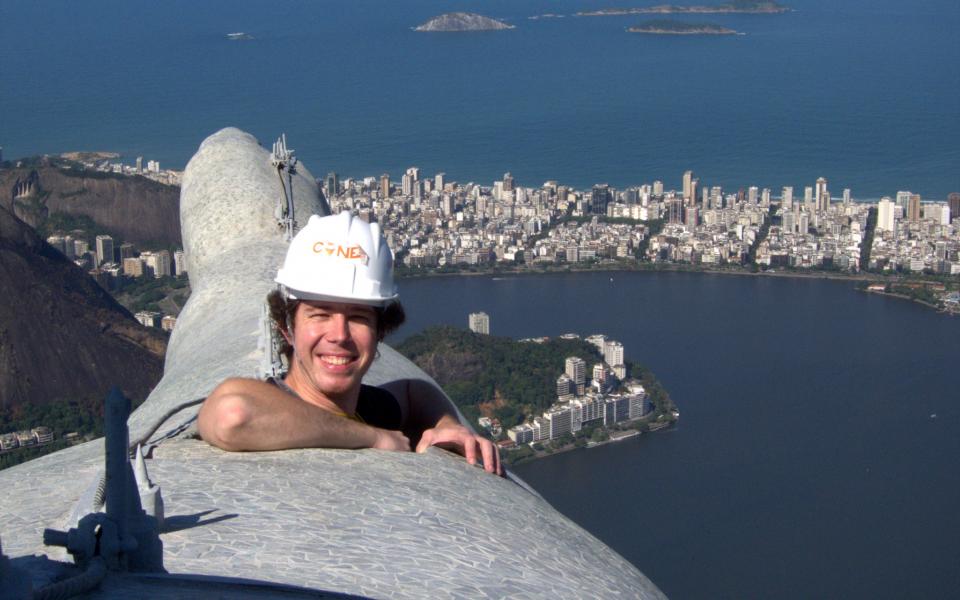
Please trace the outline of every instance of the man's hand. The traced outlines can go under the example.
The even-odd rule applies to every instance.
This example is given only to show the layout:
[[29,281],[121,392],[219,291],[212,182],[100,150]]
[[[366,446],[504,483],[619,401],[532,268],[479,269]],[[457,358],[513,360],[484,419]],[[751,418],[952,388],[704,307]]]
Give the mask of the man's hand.
[[371,448],[393,451],[410,452],[410,440],[402,433],[398,431],[382,429],[376,428],[377,435],[376,440]]
[[477,464],[478,454],[482,459],[484,469],[488,472],[503,476],[503,469],[501,464],[497,447],[489,440],[472,432],[460,424],[443,420],[437,426],[426,430],[423,434],[416,448],[416,452],[421,453],[426,451],[429,446],[436,446],[451,450],[465,457],[469,464]]

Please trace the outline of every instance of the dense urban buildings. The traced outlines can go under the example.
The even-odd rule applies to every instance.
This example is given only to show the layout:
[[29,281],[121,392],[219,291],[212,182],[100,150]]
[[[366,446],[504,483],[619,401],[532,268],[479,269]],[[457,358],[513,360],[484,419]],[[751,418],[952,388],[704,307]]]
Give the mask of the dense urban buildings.
[[[592,365],[592,377],[587,386],[586,373],[586,361],[580,357],[574,356],[566,358],[564,371],[557,379],[555,403],[541,415],[508,430],[506,435],[517,445],[556,440],[567,434],[574,434],[588,427],[608,427],[642,418],[652,413],[652,405],[642,384],[638,381],[628,379],[623,354],[623,345],[602,335],[593,335],[584,339],[598,347],[603,356],[603,362]],[[577,337],[572,334],[567,334],[563,337]]]
[[[389,177],[341,180],[327,175],[327,192],[332,192],[331,181],[339,183],[335,194],[328,195],[334,211],[351,210],[363,218],[380,222],[401,265],[412,269],[445,267],[526,266],[612,262],[678,263],[711,267],[754,265],[760,268],[821,269],[857,274],[864,267],[882,272],[960,273],[960,235],[950,203],[960,205],[960,195],[945,202],[922,202],[918,194],[903,191],[877,202],[856,202],[849,188],[834,196],[826,178],[820,177],[797,198],[793,186],[784,186],[777,198],[770,189],[751,186],[733,191],[701,183],[690,170],[683,174],[680,192],[667,189],[661,180],[620,190],[601,183],[584,192],[550,181],[537,188],[521,186],[509,172],[491,186],[451,181],[444,174],[421,178],[420,168],[410,167],[403,176],[400,188],[391,184]],[[876,226],[867,264],[861,264],[871,211],[875,212]]]

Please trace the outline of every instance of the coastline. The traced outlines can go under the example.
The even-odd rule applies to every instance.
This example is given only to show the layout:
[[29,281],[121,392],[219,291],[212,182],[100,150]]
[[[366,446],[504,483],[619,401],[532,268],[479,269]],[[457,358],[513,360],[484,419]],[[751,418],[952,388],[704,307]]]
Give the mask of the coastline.
[[[506,463],[510,467],[521,464],[525,464],[545,458],[576,450],[588,450],[614,443],[620,442],[647,434],[670,429],[676,424],[676,420],[675,421],[661,422],[656,426],[644,431],[637,429],[619,430],[611,432],[609,439],[597,442],[588,442],[584,445],[577,446],[576,443],[571,443],[551,449],[551,452],[538,451],[533,455]],[[509,450],[508,453],[501,455],[509,458]]]
[[676,272],[746,276],[760,276],[805,279],[823,279],[884,282],[896,280],[896,276],[872,274],[848,274],[822,271],[812,272],[784,271],[761,271],[753,272],[745,269],[691,268],[687,265],[665,263],[654,266],[641,266],[650,263],[642,263],[632,267],[623,263],[595,264],[588,267],[571,265],[560,268],[503,268],[472,271],[467,270],[451,272],[428,271],[411,273],[406,271],[397,274],[399,280],[441,277],[474,276],[507,277],[529,275],[540,275],[594,272],[626,273],[631,272]]

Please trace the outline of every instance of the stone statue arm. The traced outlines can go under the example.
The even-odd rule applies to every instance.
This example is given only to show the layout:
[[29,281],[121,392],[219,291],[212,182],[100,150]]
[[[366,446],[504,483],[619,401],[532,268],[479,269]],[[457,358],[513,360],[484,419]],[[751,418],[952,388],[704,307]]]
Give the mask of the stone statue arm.
[[206,398],[198,414],[198,429],[202,438],[210,444],[229,451],[260,451],[315,447],[338,448],[374,448],[399,451],[410,451],[410,442],[403,433],[373,427],[338,415],[302,400],[271,384],[254,379],[232,378],[223,382]]

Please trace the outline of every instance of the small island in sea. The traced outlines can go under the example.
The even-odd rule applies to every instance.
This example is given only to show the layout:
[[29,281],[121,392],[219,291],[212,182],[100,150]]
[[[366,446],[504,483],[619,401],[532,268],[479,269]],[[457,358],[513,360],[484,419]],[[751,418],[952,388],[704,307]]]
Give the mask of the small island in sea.
[[427,32],[450,32],[473,31],[485,31],[511,29],[515,27],[501,21],[477,14],[462,12],[454,12],[438,16],[415,28],[414,31]]
[[649,20],[627,29],[628,32],[637,33],[661,35],[742,35],[740,32],[713,24],[697,23],[690,23],[672,20]]
[[727,13],[750,14],[777,14],[787,12],[791,9],[774,1],[756,0],[734,0],[722,4],[710,6],[704,5],[696,5],[686,6],[665,4],[649,7],[621,8],[611,8],[580,12],[576,13],[577,16],[617,16],[639,14],[722,14]]

